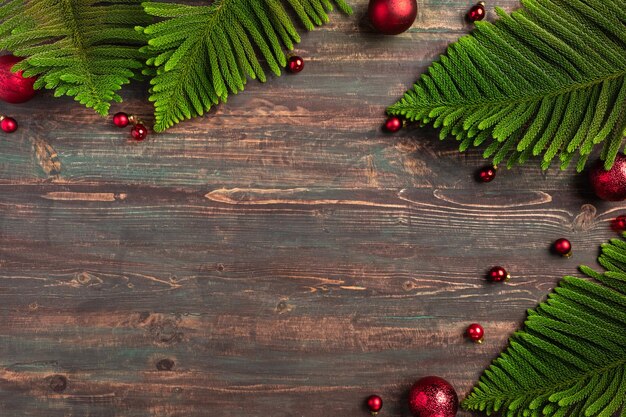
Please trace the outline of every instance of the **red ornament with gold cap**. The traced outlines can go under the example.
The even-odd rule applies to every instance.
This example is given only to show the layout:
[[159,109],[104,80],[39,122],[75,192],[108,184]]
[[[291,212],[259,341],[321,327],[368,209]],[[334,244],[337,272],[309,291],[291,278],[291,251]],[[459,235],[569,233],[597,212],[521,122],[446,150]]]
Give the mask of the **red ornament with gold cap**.
[[454,389],[450,383],[444,379],[436,376],[428,376],[418,380],[411,388],[409,394],[409,407],[411,412],[414,417],[455,417],[458,410],[458,397]]

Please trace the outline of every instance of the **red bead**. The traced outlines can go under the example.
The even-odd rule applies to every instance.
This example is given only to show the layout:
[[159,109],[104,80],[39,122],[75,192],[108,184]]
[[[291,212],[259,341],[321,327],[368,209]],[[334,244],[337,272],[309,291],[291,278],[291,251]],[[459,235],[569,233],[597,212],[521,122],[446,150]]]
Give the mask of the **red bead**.
[[474,22],[476,21],[483,20],[485,16],[486,12],[485,11],[484,3],[481,2],[471,7],[467,14],[467,17],[470,22]]
[[372,415],[376,415],[382,408],[383,404],[382,398],[380,396],[376,395],[372,395],[367,398],[366,403],[368,409]]
[[302,71],[304,67],[304,61],[301,57],[297,56],[290,56],[288,60],[288,71],[291,73],[298,73]]
[[18,124],[16,120],[11,117],[3,117],[0,123],[0,126],[3,131],[7,133],[11,133],[16,131],[18,127]]
[[403,123],[401,119],[399,117],[395,116],[389,116],[384,125],[384,128],[386,132],[390,133],[394,133],[398,131],[403,127]]
[[626,215],[621,215],[617,217],[612,221],[612,229],[617,232],[622,232],[626,231]]
[[489,270],[488,275],[488,279],[493,282],[509,281],[510,277],[510,276],[506,270],[506,269],[500,266],[495,266]]
[[493,166],[488,166],[481,169],[478,173],[478,177],[479,181],[486,183],[490,182],[494,180],[496,176],[497,169],[496,167],[492,165]]
[[129,117],[126,113],[122,112],[117,112],[113,117],[113,123],[118,127],[123,128],[129,125]]
[[562,256],[567,257],[571,256],[572,252],[572,246],[570,241],[564,238],[560,238],[554,242],[553,247],[554,251],[558,254]]
[[409,394],[409,409],[414,417],[455,417],[458,410],[458,397],[453,387],[445,380],[436,376],[429,376],[420,379],[411,387]]
[[37,77],[23,77],[23,71],[11,72],[13,66],[24,59],[11,55],[2,55],[0,58],[0,100],[13,104],[25,102],[33,98],[35,94],[34,85]]
[[406,31],[411,27],[417,15],[418,8],[416,0],[370,0],[368,7],[368,16],[371,23],[376,30],[380,33],[388,35],[396,35]]
[[616,157],[614,164],[610,170],[604,170],[604,165],[602,161],[598,161],[589,171],[589,179],[594,192],[599,199],[610,201],[620,201],[626,199],[626,155],[620,153]]
[[474,323],[469,325],[466,331],[466,334],[468,338],[477,343],[482,343],[484,339],[484,331],[483,327],[479,324],[478,323]]
[[138,123],[139,124],[134,125],[132,129],[131,130],[131,135],[136,141],[140,141],[144,140],[147,136],[148,132],[147,128],[142,124]]

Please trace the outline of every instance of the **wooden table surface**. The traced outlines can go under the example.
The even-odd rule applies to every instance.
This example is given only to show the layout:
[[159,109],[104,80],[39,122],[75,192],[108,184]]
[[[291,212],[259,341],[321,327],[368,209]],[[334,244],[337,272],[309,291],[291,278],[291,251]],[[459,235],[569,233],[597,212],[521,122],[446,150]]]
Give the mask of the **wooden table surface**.
[[[608,222],[625,206],[594,201],[584,181],[571,170],[541,172],[536,163],[500,172],[492,184],[477,184],[472,175],[484,163],[478,150],[459,155],[454,140],[440,142],[434,129],[407,129],[391,137],[379,131],[385,110],[450,43],[471,29],[462,19],[472,0],[422,0],[414,28],[394,38],[374,34],[365,21],[366,0],[349,0],[356,12],[351,18],[334,13],[330,24],[304,36],[296,51],[307,60],[303,73],[271,79],[263,85],[251,80],[247,89],[207,115],[136,144],[125,141],[127,133],[69,99],[55,99],[46,91],[24,105],[1,105],[0,110],[21,122],[20,131],[0,138],[0,412],[2,416],[90,417],[365,416],[364,397],[378,392],[386,401],[382,416],[408,416],[405,398],[412,381],[432,373],[448,379],[463,397],[532,307],[542,300],[563,274],[574,274],[579,263],[595,264],[599,244],[613,235]],[[144,84],[125,89],[125,103],[112,107],[152,119]],[[548,245],[558,237],[571,238],[575,253],[571,260],[551,256]],[[503,265],[514,275],[509,284],[489,285],[483,275],[492,265]],[[484,324],[487,342],[478,346],[463,339],[464,328],[473,321]],[[507,11],[520,6],[515,0],[497,1]]]

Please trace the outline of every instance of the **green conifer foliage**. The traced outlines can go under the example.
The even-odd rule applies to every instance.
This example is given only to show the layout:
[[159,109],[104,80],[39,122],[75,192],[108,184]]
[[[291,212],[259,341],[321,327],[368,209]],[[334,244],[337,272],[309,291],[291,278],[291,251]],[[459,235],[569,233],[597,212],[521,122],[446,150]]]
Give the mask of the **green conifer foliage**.
[[[183,120],[201,115],[215,104],[226,101],[229,93],[237,93],[243,90],[248,77],[265,82],[266,76],[258,56],[262,57],[271,71],[279,76],[286,63],[286,57],[282,48],[291,49],[301,39],[283,3],[288,3],[306,29],[310,30],[329,21],[327,13],[334,8],[330,0],[217,0],[206,6],[194,6],[181,4],[148,2],[143,4],[146,12],[163,20],[142,29],[149,38],[148,45],[144,50],[151,56],[147,64],[157,69],[149,72],[153,74],[150,100],[155,103],[155,131],[162,131]],[[331,0],[345,13],[352,12],[344,0]]]
[[388,113],[404,116],[410,120],[441,127],[440,139],[452,135],[459,141],[461,152],[472,146],[487,146],[483,155],[498,164],[506,160],[509,166],[524,162],[531,157],[543,155],[541,166],[546,170],[557,155],[562,169],[578,154],[578,171],[582,170],[595,145],[603,144],[601,156],[607,169],[611,167],[620,148],[626,123],[626,5],[624,0],[522,0],[523,7],[509,15],[500,9],[495,9],[499,17],[494,23],[476,21],[476,29],[452,45],[399,101],[388,108]]
[[147,24],[151,20],[137,0],[10,0],[0,3],[0,50],[8,50],[26,59],[13,67],[13,71],[24,70],[24,76],[38,76],[35,88],[55,89],[55,96],[67,95],[103,115],[107,115],[111,101],[122,101],[116,92],[142,69],[146,58],[138,49],[146,43],[145,35],[133,29],[137,25]]
[[523,330],[512,335],[509,346],[482,375],[478,384],[461,405],[466,409],[484,411],[489,415],[497,411],[506,417],[536,417],[540,416],[559,417],[612,417],[621,411],[621,417],[626,415],[626,240],[614,239],[602,246],[599,262],[606,270],[601,274],[583,265],[580,269],[592,280],[566,276],[545,301],[529,313]]

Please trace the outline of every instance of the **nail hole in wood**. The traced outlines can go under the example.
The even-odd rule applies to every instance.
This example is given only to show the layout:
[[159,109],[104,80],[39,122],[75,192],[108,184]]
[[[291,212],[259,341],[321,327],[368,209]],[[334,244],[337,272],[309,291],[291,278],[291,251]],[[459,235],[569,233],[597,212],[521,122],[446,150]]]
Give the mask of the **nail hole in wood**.
[[171,371],[175,365],[173,360],[169,359],[165,359],[159,360],[156,365],[157,370],[162,371]]
[[52,391],[59,393],[64,391],[67,388],[68,382],[66,377],[62,375],[53,375],[49,380],[49,385]]

